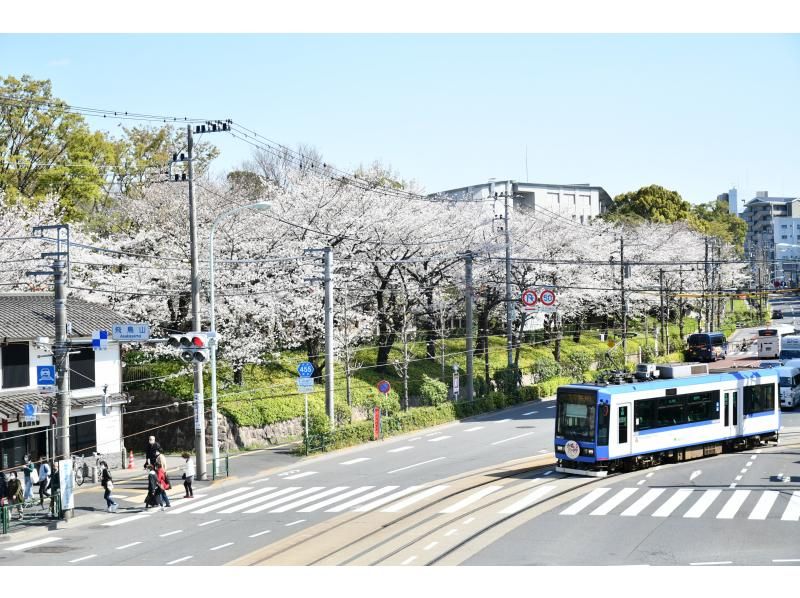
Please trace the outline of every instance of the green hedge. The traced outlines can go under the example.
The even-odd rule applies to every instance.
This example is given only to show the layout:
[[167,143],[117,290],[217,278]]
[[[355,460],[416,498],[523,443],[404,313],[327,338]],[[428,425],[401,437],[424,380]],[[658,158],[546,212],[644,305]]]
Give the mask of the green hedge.
[[448,398],[448,389],[447,385],[440,381],[423,374],[422,381],[419,388],[419,392],[423,405],[434,406],[440,405],[446,402]]
[[526,391],[527,400],[533,400],[542,399],[554,395],[558,387],[564,385],[572,383],[572,379],[568,377],[560,376],[539,383],[526,388],[531,390]]

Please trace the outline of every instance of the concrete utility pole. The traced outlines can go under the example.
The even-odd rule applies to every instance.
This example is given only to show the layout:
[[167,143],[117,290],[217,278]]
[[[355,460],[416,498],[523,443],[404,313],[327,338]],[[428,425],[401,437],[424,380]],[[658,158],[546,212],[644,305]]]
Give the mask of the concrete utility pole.
[[[198,253],[196,207],[194,202],[193,167],[193,139],[191,125],[187,125],[188,165],[189,203],[191,264],[191,293],[192,315],[192,330],[197,332],[201,331],[200,306],[200,290],[198,270]],[[207,480],[206,463],[205,422],[204,413],[202,363],[194,362],[194,412],[195,432],[196,476],[199,480]]]
[[335,428],[334,391],[334,367],[333,344],[333,284],[332,280],[333,262],[333,251],[331,247],[323,248],[324,270],[323,280],[324,284],[324,313],[326,362],[325,369],[325,390],[326,410],[331,422],[331,427]]
[[465,293],[466,315],[466,392],[465,397],[468,402],[474,399],[473,379],[473,360],[474,356],[473,341],[473,292],[472,269],[473,256],[471,252],[467,252],[465,256]]
[[660,312],[661,334],[661,338],[662,346],[666,352],[667,347],[666,338],[667,337],[665,325],[664,302],[664,283],[663,279],[664,275],[664,270],[659,268],[659,279],[660,301]]
[[705,280],[704,297],[705,319],[706,324],[705,329],[706,332],[710,332],[710,319],[709,321],[710,314],[708,297],[709,283],[709,241],[707,237],[704,239],[705,245],[705,255],[704,266]]
[[621,234],[620,239],[620,273],[621,295],[622,327],[623,366],[624,367],[626,363],[627,349],[627,308],[625,294],[625,287],[624,283],[625,275],[624,248],[624,238]]
[[512,181],[507,181],[504,196],[504,218],[505,240],[506,244],[505,253],[505,295],[507,323],[507,365],[510,369],[513,365],[513,322],[515,314],[514,304],[511,298],[511,261],[512,249],[509,222],[509,200],[510,198],[513,206],[513,190]]
[[70,459],[70,423],[69,360],[69,348],[67,338],[67,311],[66,286],[64,268],[64,263],[58,257],[53,263],[55,310],[55,339],[53,350],[57,384],[56,397],[59,427],[56,451],[56,456],[62,459]]

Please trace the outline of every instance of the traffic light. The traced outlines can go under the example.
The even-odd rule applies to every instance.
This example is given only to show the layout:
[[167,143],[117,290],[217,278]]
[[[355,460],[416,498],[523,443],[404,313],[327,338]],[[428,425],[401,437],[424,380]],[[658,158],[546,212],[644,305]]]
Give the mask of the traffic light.
[[195,362],[202,363],[208,361],[208,334],[201,332],[190,332],[181,334],[173,334],[169,335],[168,346],[179,349],[179,355],[182,360],[186,362]]

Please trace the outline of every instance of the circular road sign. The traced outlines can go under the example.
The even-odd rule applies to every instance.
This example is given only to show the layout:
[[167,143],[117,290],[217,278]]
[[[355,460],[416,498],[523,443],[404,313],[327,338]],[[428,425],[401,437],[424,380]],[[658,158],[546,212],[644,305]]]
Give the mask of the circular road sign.
[[529,307],[534,306],[537,302],[537,294],[535,290],[530,289],[526,289],[523,293],[521,298],[523,305]]
[[540,294],[539,298],[543,305],[548,306],[552,306],[556,299],[555,293],[551,290],[545,288]]
[[380,392],[384,394],[388,394],[390,392],[391,388],[390,384],[387,380],[382,380],[377,383],[377,388]]
[[298,373],[302,377],[309,377],[313,376],[314,368],[312,362],[304,361],[299,364],[297,368]]

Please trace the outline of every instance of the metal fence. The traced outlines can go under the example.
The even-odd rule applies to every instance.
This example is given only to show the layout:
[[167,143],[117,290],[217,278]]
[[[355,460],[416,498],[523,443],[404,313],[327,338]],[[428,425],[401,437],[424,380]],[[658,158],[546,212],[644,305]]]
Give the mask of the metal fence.
[[37,500],[31,500],[15,504],[5,504],[0,507],[0,534],[9,534],[14,530],[29,527],[33,525],[40,525],[56,519],[63,519],[63,512],[61,502],[61,496],[59,492],[55,492],[45,501],[41,503]]

